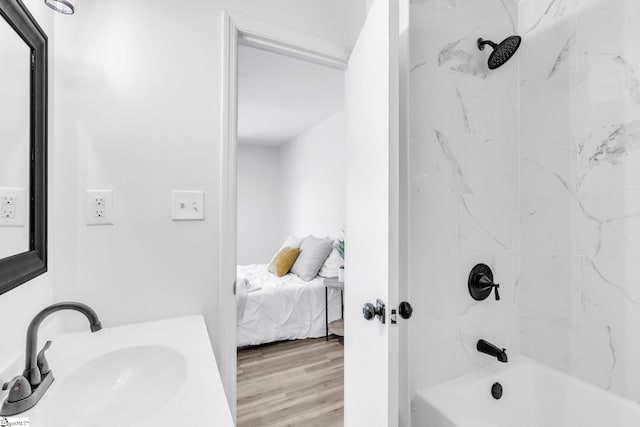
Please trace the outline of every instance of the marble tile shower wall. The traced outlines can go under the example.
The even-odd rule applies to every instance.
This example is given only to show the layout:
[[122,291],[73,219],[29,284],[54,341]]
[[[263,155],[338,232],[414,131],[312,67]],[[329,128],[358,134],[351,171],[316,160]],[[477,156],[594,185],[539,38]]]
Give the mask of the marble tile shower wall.
[[519,54],[520,68],[520,111],[519,130],[521,177],[521,267],[520,275],[521,345],[524,354],[640,403],[640,221],[640,49],[636,46],[640,36],[640,2],[635,0],[523,0],[519,4],[519,29],[524,41]]
[[[422,389],[468,372],[495,360],[474,350],[477,340],[483,338],[508,349],[509,354],[519,353],[520,317],[516,296],[518,288],[520,223],[518,134],[518,64],[514,59],[496,72],[489,72],[487,65],[489,51],[479,52],[475,43],[479,36],[497,41],[516,32],[517,23],[516,4],[511,0],[412,0],[411,5],[411,137],[410,146],[411,204],[410,208],[411,250],[410,270],[411,300],[415,309],[411,332],[411,390]],[[499,283],[502,300],[497,303],[492,297],[482,302],[473,301],[467,291],[467,278],[472,266],[481,262],[491,266]]]
[[[411,390],[429,387],[492,362],[474,350],[480,336],[507,348],[510,355],[518,352],[640,403],[640,257],[640,48],[640,0],[411,0],[411,262],[411,296],[415,309],[411,332]],[[491,265],[501,286],[502,301],[473,302],[467,294],[466,281],[470,268],[480,261]],[[498,70],[490,73],[486,65],[487,52],[479,53],[474,42],[479,36],[498,41],[513,33],[523,35],[523,43],[515,58]]]

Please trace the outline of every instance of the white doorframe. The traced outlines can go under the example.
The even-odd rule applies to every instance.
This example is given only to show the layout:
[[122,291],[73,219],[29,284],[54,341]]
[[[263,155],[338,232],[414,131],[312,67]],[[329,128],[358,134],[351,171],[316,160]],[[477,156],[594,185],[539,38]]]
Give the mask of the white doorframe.
[[223,354],[216,354],[229,405],[235,420],[236,406],[236,311],[234,288],[236,277],[237,197],[237,115],[238,99],[237,80],[238,72],[237,65],[239,44],[247,45],[337,69],[346,70],[350,53],[348,49],[330,42],[243,15],[223,10],[222,110],[222,124],[220,162],[219,263],[220,267],[219,286],[218,322]]

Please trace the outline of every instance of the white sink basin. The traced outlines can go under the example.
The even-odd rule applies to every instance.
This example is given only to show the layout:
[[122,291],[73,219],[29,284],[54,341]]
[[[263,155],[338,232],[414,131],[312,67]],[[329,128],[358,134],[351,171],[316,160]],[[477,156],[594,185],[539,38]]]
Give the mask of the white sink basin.
[[[233,422],[202,316],[191,316],[181,318],[109,328],[95,333],[86,332],[65,334],[52,340],[53,344],[47,353],[50,367],[55,379],[38,404],[19,417],[28,417],[33,427],[110,427],[114,426],[151,427],[166,425],[233,427]],[[2,400],[7,396],[0,393]]]
[[129,424],[139,422],[148,413],[157,412],[168,404],[181,390],[186,378],[187,366],[185,358],[178,352],[168,347],[152,345],[120,349],[103,355],[89,361],[55,382],[57,387],[50,389],[41,403],[41,410],[48,415],[47,425],[62,426],[97,427],[118,425],[125,418]]

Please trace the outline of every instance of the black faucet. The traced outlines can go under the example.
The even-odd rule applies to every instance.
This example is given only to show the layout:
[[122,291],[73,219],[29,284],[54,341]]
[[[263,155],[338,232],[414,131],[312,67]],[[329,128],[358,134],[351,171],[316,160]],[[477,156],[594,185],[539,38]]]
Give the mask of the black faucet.
[[29,324],[27,332],[26,354],[25,369],[22,374],[2,386],[4,390],[10,389],[9,394],[0,411],[0,415],[9,416],[21,413],[36,405],[51,384],[54,379],[45,356],[45,351],[51,346],[51,340],[47,342],[41,351],[37,354],[38,329],[43,320],[52,313],[63,310],[75,310],[85,315],[89,321],[91,331],[96,332],[102,329],[100,321],[94,310],[84,304],[75,302],[64,302],[51,305],[39,312]]
[[89,321],[91,332],[96,332],[102,329],[100,321],[94,310],[84,304],[75,302],[64,302],[48,306],[37,314],[30,323],[27,331],[26,358],[25,368],[23,375],[33,387],[39,385],[41,381],[41,372],[37,365],[37,344],[39,327],[43,320],[51,314],[58,311],[65,310],[75,310],[80,312],[86,316]]
[[506,353],[506,349],[501,349],[494,345],[488,342],[481,338],[477,343],[476,347],[479,352],[484,353],[497,358],[498,361],[505,363],[509,360]]

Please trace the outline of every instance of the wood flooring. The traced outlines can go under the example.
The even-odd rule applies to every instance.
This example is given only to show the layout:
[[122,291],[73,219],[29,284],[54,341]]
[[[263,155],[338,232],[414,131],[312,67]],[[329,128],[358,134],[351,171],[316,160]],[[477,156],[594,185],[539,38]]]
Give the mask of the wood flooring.
[[313,427],[318,426],[326,427],[343,426],[343,392],[344,388],[343,359],[343,346],[338,337],[332,335],[327,343],[324,338],[288,341],[238,349],[237,378],[237,427],[267,426],[272,427],[296,426]]

